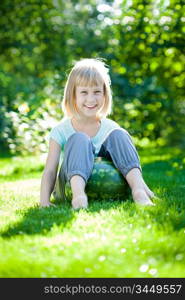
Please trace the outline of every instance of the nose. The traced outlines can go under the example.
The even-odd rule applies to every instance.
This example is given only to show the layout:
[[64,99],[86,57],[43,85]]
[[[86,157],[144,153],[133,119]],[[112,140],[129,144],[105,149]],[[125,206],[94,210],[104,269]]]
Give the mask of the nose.
[[87,99],[87,103],[90,104],[94,104],[96,101],[96,96],[93,94],[88,94]]

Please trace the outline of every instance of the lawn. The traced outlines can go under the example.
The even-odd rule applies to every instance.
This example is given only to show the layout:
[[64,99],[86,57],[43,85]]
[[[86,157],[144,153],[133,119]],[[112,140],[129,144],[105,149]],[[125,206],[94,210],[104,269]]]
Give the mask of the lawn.
[[163,149],[139,151],[143,169],[143,175],[150,188],[156,193],[159,198],[155,200],[156,207],[137,207],[130,198],[125,201],[102,201],[98,199],[91,201],[87,210],[73,211],[69,203],[59,204],[55,207],[43,208],[38,208],[40,181],[44,163],[43,156],[0,158],[0,277],[149,277],[185,277],[185,160],[181,151],[177,149]]

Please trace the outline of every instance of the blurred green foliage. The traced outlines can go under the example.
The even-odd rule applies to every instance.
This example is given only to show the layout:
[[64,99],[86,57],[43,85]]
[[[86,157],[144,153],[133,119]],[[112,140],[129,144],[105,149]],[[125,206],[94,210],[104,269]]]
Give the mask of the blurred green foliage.
[[111,118],[116,121],[133,135],[136,145],[141,147],[148,146],[154,147],[166,145],[185,145],[185,109],[184,90],[185,74],[184,70],[185,60],[184,48],[185,44],[185,6],[183,1],[173,0],[142,1],[138,0],[111,1],[89,0],[68,1],[58,0],[13,0],[2,0],[0,4],[0,102],[0,142],[2,149],[15,153],[19,152],[23,154],[29,152],[46,151],[47,147],[45,138],[53,125],[62,118],[61,99],[68,72],[76,60],[87,57],[102,57],[110,67],[114,103]]

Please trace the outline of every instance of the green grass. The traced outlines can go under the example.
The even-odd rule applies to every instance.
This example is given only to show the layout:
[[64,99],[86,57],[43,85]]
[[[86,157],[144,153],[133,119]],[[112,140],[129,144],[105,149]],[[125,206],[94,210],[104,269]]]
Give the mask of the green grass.
[[155,201],[156,207],[138,207],[129,199],[125,201],[91,201],[87,210],[73,211],[69,203],[61,204],[54,207],[40,209],[37,205],[39,201],[39,190],[44,161],[42,157],[29,157],[1,158],[0,163],[0,229],[1,233],[0,242],[0,277],[185,277],[185,174],[184,169],[185,163],[181,152],[176,149],[159,149],[154,151],[148,150],[140,152],[144,178],[151,189],[158,195],[159,199]]

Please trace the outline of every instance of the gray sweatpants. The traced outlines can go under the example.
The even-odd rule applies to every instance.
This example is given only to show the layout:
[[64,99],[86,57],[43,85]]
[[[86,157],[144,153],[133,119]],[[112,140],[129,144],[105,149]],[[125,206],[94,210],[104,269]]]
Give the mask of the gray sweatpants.
[[[82,132],[77,132],[70,136],[70,137],[65,145],[64,152],[63,161],[57,177],[55,188],[53,194],[56,199],[66,199],[65,192],[65,186],[66,182],[70,182],[71,177],[75,175],[79,175],[83,177],[86,183],[87,182],[92,172],[93,168],[95,153],[95,148],[92,142],[90,137],[86,134]],[[102,145],[97,157],[104,157],[113,162],[116,168],[118,168],[125,178],[127,174],[132,168],[137,168],[141,169],[139,158],[135,147],[130,136],[121,128],[119,129],[114,129],[108,136]]]

